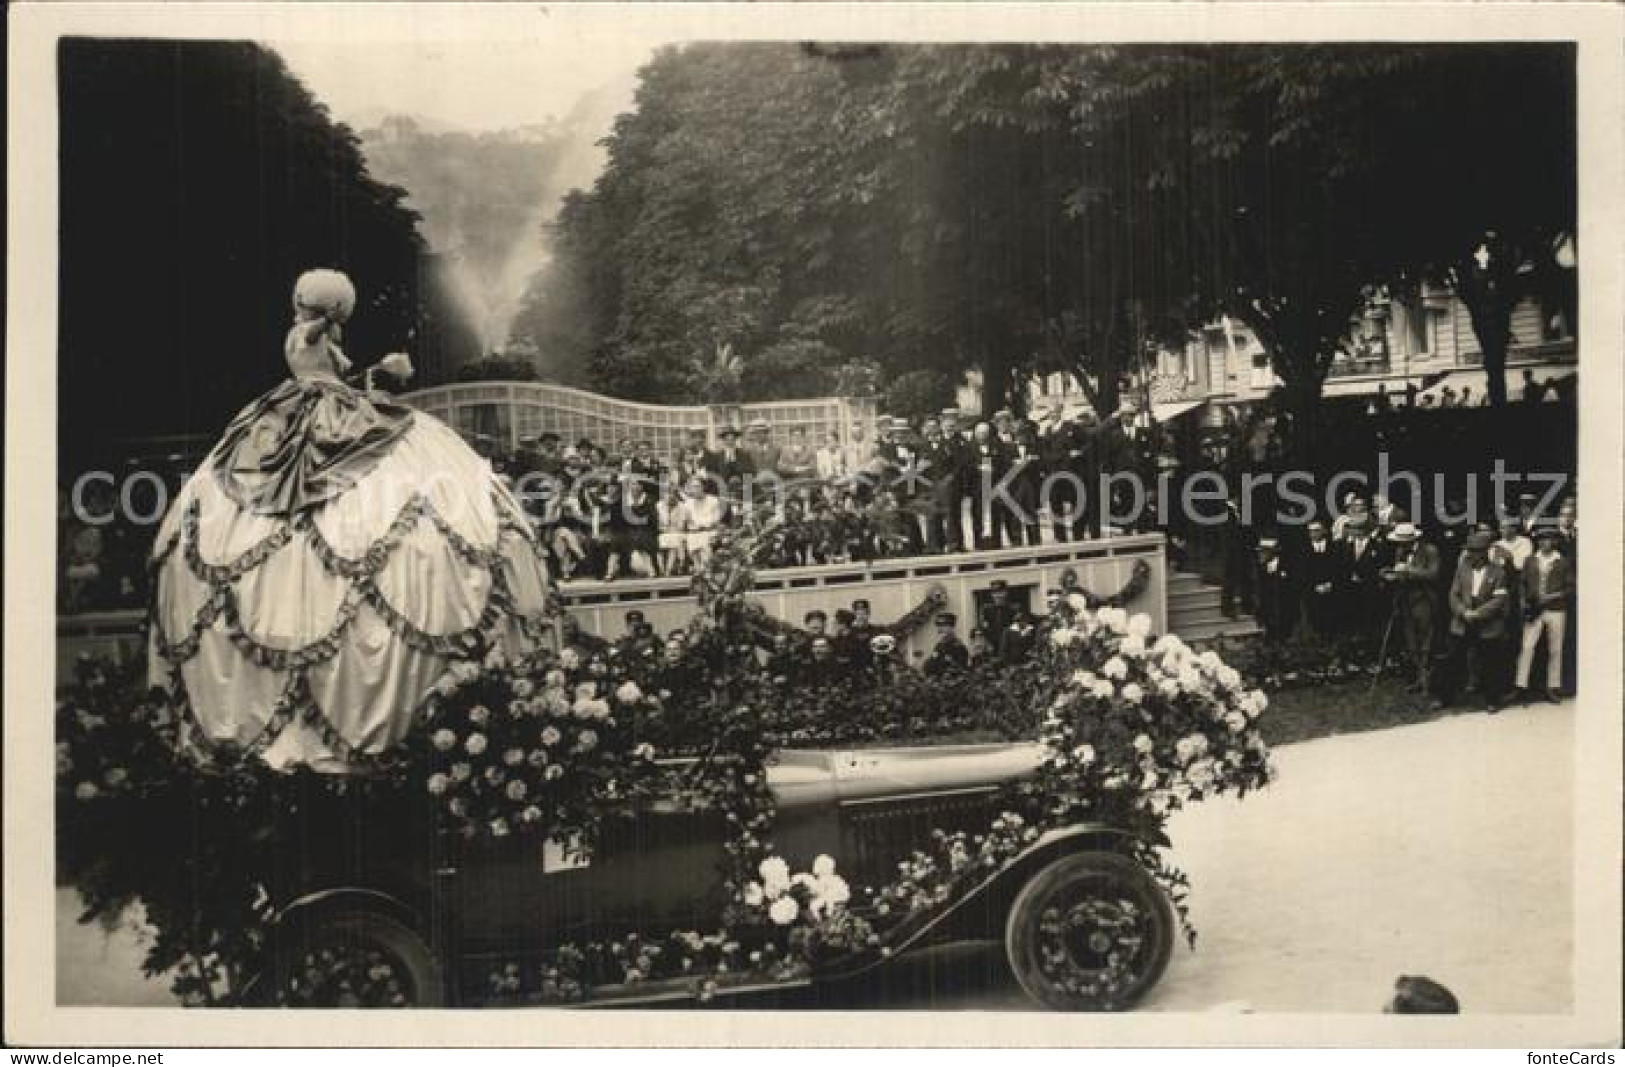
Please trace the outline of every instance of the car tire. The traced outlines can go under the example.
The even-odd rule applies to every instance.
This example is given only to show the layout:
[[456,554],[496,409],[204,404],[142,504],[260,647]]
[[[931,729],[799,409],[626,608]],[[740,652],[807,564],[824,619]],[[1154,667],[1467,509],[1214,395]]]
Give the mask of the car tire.
[[369,908],[342,907],[304,918],[278,944],[272,964],[272,988],[265,991],[278,1006],[343,1007],[437,1007],[443,1004],[442,972],[429,946],[414,929],[389,913]]
[[1140,863],[1120,853],[1093,851],[1069,854],[1050,862],[1027,880],[1013,902],[1006,922],[1005,943],[1010,968],[1023,990],[1042,1007],[1062,1011],[1117,1011],[1131,1008],[1157,983],[1169,962],[1175,937],[1175,916],[1165,893]]

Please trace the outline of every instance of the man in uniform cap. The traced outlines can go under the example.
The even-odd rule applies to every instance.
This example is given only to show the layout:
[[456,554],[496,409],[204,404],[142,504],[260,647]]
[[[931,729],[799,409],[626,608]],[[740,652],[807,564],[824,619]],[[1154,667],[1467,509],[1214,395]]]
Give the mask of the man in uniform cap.
[[1381,579],[1391,592],[1394,624],[1403,636],[1406,648],[1414,663],[1416,676],[1409,690],[1426,694],[1431,692],[1431,670],[1437,629],[1435,592],[1440,566],[1440,556],[1437,548],[1422,538],[1420,530],[1411,522],[1399,522],[1389,534],[1388,540],[1393,549],[1391,564],[1381,572]]
[[1257,599],[1259,620],[1264,630],[1264,639],[1267,645],[1280,646],[1289,638],[1297,616],[1296,587],[1287,563],[1281,556],[1279,539],[1272,535],[1261,536],[1257,545],[1257,575],[1255,579],[1255,594]]
[[1536,531],[1538,548],[1526,561],[1521,575],[1523,612],[1521,645],[1516,667],[1515,698],[1521,702],[1528,700],[1529,679],[1536,651],[1544,641],[1547,665],[1547,682],[1544,695],[1549,702],[1558,703],[1563,684],[1564,639],[1570,600],[1573,594],[1574,574],[1571,562],[1560,550],[1562,535],[1555,525],[1541,525]]
[[979,623],[986,638],[998,655],[1003,658],[1009,630],[1019,611],[1019,607],[1011,600],[1007,583],[1004,579],[995,579],[990,583],[988,600],[981,607]]
[[1506,630],[1506,613],[1510,600],[1505,570],[1489,561],[1490,535],[1475,531],[1465,540],[1460,561],[1450,587],[1449,598],[1451,645],[1449,659],[1452,697],[1458,697],[1470,687],[1475,688],[1487,711],[1494,713],[1500,709],[1503,641]]

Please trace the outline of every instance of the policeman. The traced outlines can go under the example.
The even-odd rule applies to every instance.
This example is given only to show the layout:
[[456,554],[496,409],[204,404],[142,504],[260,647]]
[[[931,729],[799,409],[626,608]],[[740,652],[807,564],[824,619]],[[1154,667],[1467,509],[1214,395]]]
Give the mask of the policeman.
[[997,578],[989,585],[989,600],[982,606],[980,614],[980,627],[999,658],[1003,659],[1004,646],[1010,626],[1014,622],[1019,609],[1010,599],[1007,581]]
[[949,611],[936,615],[937,642],[921,668],[927,676],[936,677],[965,670],[969,664],[970,656],[969,647],[956,635],[957,616]]
[[873,623],[871,617],[871,606],[869,600],[862,598],[854,600],[851,605],[852,619],[849,629],[851,641],[852,664],[859,669],[866,669],[872,664],[873,658],[871,643],[873,639],[881,631]]

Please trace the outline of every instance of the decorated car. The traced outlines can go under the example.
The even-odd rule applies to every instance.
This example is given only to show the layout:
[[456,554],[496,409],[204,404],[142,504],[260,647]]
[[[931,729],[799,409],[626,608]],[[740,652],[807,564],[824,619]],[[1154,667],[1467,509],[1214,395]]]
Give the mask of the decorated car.
[[[1049,619],[1032,664],[932,677],[873,663],[849,686],[799,693],[761,668],[764,639],[787,635],[748,603],[752,558],[774,527],[764,522],[725,540],[696,584],[701,604],[680,655],[662,662],[618,653],[570,629],[556,607],[531,628],[560,634],[512,654],[496,643],[453,658],[387,750],[329,744],[319,764],[271,766],[258,756],[276,746],[201,745],[187,705],[158,690],[136,696],[93,663],[58,708],[60,875],[86,899],[86,917],[109,921],[137,903],[156,932],[147,962],[187,1003],[379,1006],[507,1004],[615,1005],[686,999],[702,1003],[749,991],[846,980],[929,945],[961,939],[1002,941],[1014,978],[1039,1005],[1064,1010],[1128,1009],[1156,984],[1182,934],[1191,943],[1184,876],[1167,861],[1166,818],[1185,803],[1263,786],[1271,771],[1257,721],[1268,702],[1214,655],[1150,633],[1149,619],[1074,592]],[[910,709],[906,736],[864,725],[895,720],[896,708]]]

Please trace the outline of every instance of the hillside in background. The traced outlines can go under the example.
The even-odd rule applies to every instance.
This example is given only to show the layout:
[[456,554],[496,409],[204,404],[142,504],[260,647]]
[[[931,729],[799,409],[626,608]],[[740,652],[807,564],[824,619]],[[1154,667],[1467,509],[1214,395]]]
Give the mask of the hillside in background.
[[[408,190],[407,203],[422,215],[421,228],[429,247],[444,264],[444,274],[455,308],[484,350],[503,349],[514,339],[511,328],[531,279],[548,259],[547,227],[569,189],[590,186],[603,165],[604,153],[598,142],[608,134],[614,117],[631,102],[631,77],[580,97],[562,118],[495,132],[468,132],[406,115],[382,115],[359,133],[370,169],[382,179]],[[538,372],[560,380],[578,378],[575,367],[555,365],[544,348],[537,357]]]

